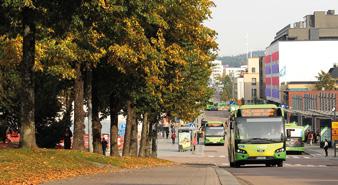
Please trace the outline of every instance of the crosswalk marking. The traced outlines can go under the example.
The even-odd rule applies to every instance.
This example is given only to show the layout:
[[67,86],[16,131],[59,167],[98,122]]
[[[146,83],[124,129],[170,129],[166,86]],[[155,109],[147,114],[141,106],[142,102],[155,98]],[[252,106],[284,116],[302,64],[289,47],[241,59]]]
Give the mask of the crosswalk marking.
[[288,167],[307,167],[311,168],[318,167],[328,167],[325,165],[314,165],[306,164],[308,165],[304,164],[291,164],[285,163],[285,166]]
[[213,155],[207,155],[204,157],[215,158],[226,158],[226,156],[224,155],[215,156]]
[[287,155],[286,158],[289,159],[301,159],[299,158],[307,159],[311,159],[311,157],[309,156],[299,156]]

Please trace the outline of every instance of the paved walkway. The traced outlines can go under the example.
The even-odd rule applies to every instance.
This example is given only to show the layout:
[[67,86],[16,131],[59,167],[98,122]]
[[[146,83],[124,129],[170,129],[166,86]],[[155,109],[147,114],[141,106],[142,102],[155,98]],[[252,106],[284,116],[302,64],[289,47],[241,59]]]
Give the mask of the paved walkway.
[[86,185],[239,185],[237,179],[224,168],[219,168],[219,164],[218,160],[224,161],[225,156],[221,159],[208,158],[204,155],[204,145],[199,145],[195,151],[178,152],[178,148],[177,144],[172,144],[170,139],[158,139],[158,158],[167,159],[178,163],[179,164],[169,167],[162,167],[146,169],[129,170],[125,170],[121,172],[112,173],[80,177],[47,183],[44,185],[79,185],[77,184]]
[[316,143],[312,145],[306,144],[305,145],[305,149],[304,147],[305,153],[306,153],[314,157],[325,158],[331,159],[337,159],[338,161],[338,149],[337,152],[337,157],[335,158],[334,155],[334,150],[333,148],[329,148],[328,151],[328,157],[325,157],[325,152],[323,148],[320,148],[319,144],[317,143]]
[[83,185],[147,185],[223,185],[226,183],[221,183],[221,181],[217,174],[215,167],[197,166],[172,166],[174,167],[132,170],[121,172],[116,173],[104,174],[93,176],[80,177],[68,180],[59,181],[46,184],[47,185],[61,185],[59,184],[76,185],[80,184]]

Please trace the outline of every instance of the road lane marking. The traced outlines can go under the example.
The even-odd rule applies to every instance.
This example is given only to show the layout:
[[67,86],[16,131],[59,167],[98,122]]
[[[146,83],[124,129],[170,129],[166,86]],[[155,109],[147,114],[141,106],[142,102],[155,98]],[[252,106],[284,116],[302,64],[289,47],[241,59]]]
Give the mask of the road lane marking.
[[323,165],[311,165],[297,164],[291,164],[285,163],[285,166],[288,167],[303,167],[308,168],[323,167],[327,167],[329,166]]

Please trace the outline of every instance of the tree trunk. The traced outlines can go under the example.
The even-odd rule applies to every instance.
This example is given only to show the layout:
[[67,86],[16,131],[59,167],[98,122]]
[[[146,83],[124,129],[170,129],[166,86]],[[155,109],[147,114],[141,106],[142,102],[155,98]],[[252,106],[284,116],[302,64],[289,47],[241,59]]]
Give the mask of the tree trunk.
[[93,70],[88,70],[86,80],[87,80],[86,85],[87,85],[86,89],[87,101],[87,117],[88,121],[87,123],[88,141],[88,151],[90,152],[94,152],[93,147],[93,135],[92,124],[93,116],[92,118],[93,113],[92,104],[92,98],[93,74]]
[[75,65],[76,75],[77,75],[75,80],[74,81],[74,130],[73,145],[73,149],[80,150],[85,150],[84,146],[84,142],[83,138],[84,134],[84,127],[85,129],[84,122],[84,112],[83,108],[84,92],[84,84],[82,72],[81,67],[81,65],[78,61]]
[[63,91],[62,96],[66,97],[65,98],[65,101],[63,102],[65,106],[65,111],[63,113],[63,117],[61,122],[65,125],[63,125],[65,128],[64,127],[64,131],[67,126],[68,127],[71,127],[72,123],[71,116],[73,109],[72,104],[74,100],[73,93],[72,95],[72,90],[69,88],[68,88]]
[[93,140],[93,151],[96,153],[101,153],[102,149],[101,142],[101,130],[102,126],[100,122],[99,113],[99,102],[97,84],[96,86],[97,80],[97,73],[94,69],[93,73],[92,88],[92,122]]
[[111,150],[110,155],[113,156],[120,156],[119,151],[117,140],[118,136],[118,112],[119,112],[118,108],[114,107],[114,101],[112,95],[110,98],[110,114],[111,122],[110,131],[111,139],[110,137]]
[[153,124],[151,120],[149,121],[148,119],[149,124],[148,129],[148,135],[146,141],[145,153],[145,157],[150,157],[151,155],[151,144],[152,140],[153,128],[152,130]]
[[34,12],[31,8],[24,8],[23,13],[23,59],[21,69],[22,84],[21,95],[21,106],[20,104],[21,117],[20,146],[27,148],[37,148],[36,142],[35,129],[35,119],[34,114],[35,110],[34,89],[35,84],[34,83],[34,73],[33,69],[35,60],[35,38],[36,26],[34,21],[35,17]]
[[[138,142],[138,125],[137,116],[135,110],[133,110],[132,125],[131,133],[132,135],[131,134],[130,148],[130,152],[131,156],[137,157],[135,156],[137,156]],[[135,109],[135,107],[132,108]]]
[[157,157],[157,136],[158,128],[157,130],[158,125],[157,123],[153,123],[154,127],[152,136],[152,149],[151,156],[153,157]]
[[124,140],[123,152],[123,156],[130,156],[130,145],[131,135],[132,123],[133,111],[132,104],[130,100],[128,100],[127,103],[127,110],[128,108],[126,126]]
[[140,158],[141,157],[145,157],[146,155],[146,150],[148,138],[149,128],[148,117],[148,113],[146,113],[148,112],[144,113],[143,118],[142,130],[141,137],[139,153]]

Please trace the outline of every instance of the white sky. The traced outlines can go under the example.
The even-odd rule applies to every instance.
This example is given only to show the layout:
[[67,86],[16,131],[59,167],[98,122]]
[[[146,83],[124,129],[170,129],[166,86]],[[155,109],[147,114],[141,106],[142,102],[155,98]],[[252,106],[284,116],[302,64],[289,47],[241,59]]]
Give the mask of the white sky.
[[304,15],[313,14],[314,11],[326,11],[330,9],[335,10],[338,15],[338,0],[214,0],[217,7],[212,9],[213,13],[211,19],[204,24],[213,29],[218,33],[217,40],[219,47],[219,56],[234,55],[246,53],[247,49],[247,39],[249,51],[258,50],[263,50],[270,44],[274,37],[276,32],[289,24],[303,20]]

